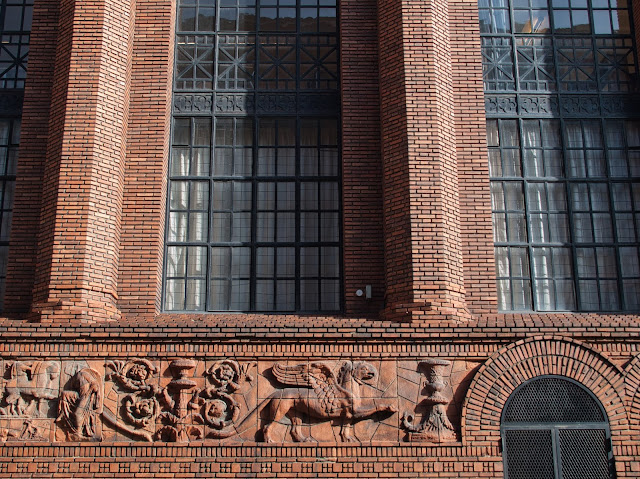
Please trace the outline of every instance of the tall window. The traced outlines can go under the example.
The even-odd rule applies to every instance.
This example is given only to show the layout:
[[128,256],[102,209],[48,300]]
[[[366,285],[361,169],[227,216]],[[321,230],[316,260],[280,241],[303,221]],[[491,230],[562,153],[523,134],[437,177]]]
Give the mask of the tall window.
[[341,268],[338,56],[335,0],[181,0],[178,7],[173,122],[165,264],[164,309],[170,311],[336,312],[341,309]]
[[20,120],[22,112],[22,102],[27,63],[33,6],[33,0],[0,0],[0,311],[3,307],[10,230],[12,215],[20,132]]
[[637,91],[638,80],[629,1],[621,0],[479,0],[482,37],[484,80],[499,305],[501,310],[578,311],[615,311],[640,309],[640,265],[638,243],[640,231],[640,123],[637,119],[640,109],[632,93]]

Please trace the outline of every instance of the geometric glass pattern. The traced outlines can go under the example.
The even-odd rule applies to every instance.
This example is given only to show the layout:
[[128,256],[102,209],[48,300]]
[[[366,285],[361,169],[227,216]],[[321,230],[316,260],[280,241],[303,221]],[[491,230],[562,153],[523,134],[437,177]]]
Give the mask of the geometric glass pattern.
[[[551,4],[544,0],[516,0],[509,4],[506,0],[479,0],[479,9],[483,51],[485,90],[550,92],[554,91],[575,92],[629,92],[633,90],[636,65],[633,40],[630,27],[630,9],[625,0],[600,0],[550,0]],[[505,81],[513,71],[518,71],[514,82]],[[502,83],[495,85],[502,78]]]
[[23,89],[24,85],[29,47],[29,35],[31,28],[33,5],[33,0],[1,0],[0,5],[0,89]]
[[4,292],[9,244],[9,237],[11,225],[18,153],[18,148],[20,132],[20,118],[15,118],[11,119],[7,118],[1,118],[0,121],[0,310],[4,296]]
[[338,99],[338,64],[336,5],[333,0],[181,0],[179,4],[174,93],[174,114],[170,160],[163,305],[166,311],[321,312],[340,312],[342,300],[340,169],[338,111],[330,106]]
[[25,83],[33,9],[33,0],[0,0],[0,102],[3,106],[3,112],[0,118],[0,311],[3,305],[9,247],[9,238],[11,227],[20,131],[20,119],[22,111],[22,92]]
[[504,449],[505,479],[516,479],[545,478],[552,479],[610,479],[614,477],[614,465],[608,423],[601,406],[591,393],[582,386],[568,378],[556,376],[541,376],[530,380],[517,388],[507,401],[502,415],[501,430]]
[[258,3],[250,0],[181,0],[178,7],[178,19],[175,82],[175,91],[210,90],[298,90],[338,90],[338,71],[336,9],[335,2],[323,0],[298,0],[299,5],[293,0],[264,0]]
[[[622,0],[480,0],[479,5],[482,40],[485,95],[494,100],[487,102],[487,132],[499,310],[570,311],[628,311],[640,309],[640,208],[640,121],[633,100],[631,93],[637,90],[636,61],[631,33],[629,5]],[[503,110],[491,109],[500,98]],[[536,110],[532,105],[546,105]]]

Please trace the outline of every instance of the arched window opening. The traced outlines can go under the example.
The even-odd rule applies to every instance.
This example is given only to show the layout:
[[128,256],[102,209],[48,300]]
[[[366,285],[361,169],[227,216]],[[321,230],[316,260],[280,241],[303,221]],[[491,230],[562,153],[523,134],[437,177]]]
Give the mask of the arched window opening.
[[615,477],[609,427],[604,410],[592,393],[576,382],[566,377],[554,376],[541,376],[528,381],[516,389],[506,402],[501,421],[501,431],[506,479],[611,479]]

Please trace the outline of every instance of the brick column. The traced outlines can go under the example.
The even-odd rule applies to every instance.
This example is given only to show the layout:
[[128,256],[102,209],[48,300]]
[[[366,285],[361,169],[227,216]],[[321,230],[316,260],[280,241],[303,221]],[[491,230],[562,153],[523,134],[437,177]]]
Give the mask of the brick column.
[[160,296],[162,276],[167,172],[172,96],[175,3],[168,0],[136,0],[136,32],[134,41],[126,167],[122,225],[121,250],[118,288],[120,312],[124,315],[140,315],[150,318],[160,309]]
[[54,90],[49,127],[51,132],[59,132],[50,138],[45,165],[37,262],[32,311],[39,319],[109,319],[119,317],[116,305],[126,128],[127,124],[133,12],[132,0],[106,0],[84,1],[62,0],[60,8],[60,24],[56,58],[57,69],[54,78]]
[[460,226],[455,126],[448,0],[379,0],[379,28],[384,190],[387,299],[386,316],[391,319],[426,319],[466,317]]
[[491,313],[497,311],[496,275],[493,242],[490,188],[486,139],[486,120],[482,74],[482,63],[477,0],[450,0],[449,4],[454,94],[456,113],[457,155],[460,203],[460,216],[465,278],[466,304],[473,314]]

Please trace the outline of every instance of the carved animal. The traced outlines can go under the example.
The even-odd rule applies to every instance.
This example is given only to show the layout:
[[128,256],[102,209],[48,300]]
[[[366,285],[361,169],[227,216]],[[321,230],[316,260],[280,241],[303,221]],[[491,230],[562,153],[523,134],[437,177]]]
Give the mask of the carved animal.
[[309,437],[304,436],[301,431],[302,416],[318,419],[331,420],[339,420],[341,427],[340,438],[347,443],[356,441],[351,432],[354,423],[382,412],[396,413],[397,409],[391,405],[382,405],[371,407],[363,407],[360,395],[360,386],[376,377],[377,372],[374,366],[368,363],[346,361],[336,376],[328,365],[322,362],[292,366],[287,366],[277,363],[273,366],[272,371],[277,380],[286,385],[295,386],[275,391],[267,401],[268,420],[262,429],[265,442],[274,442],[271,430],[274,424],[286,415],[292,422],[291,436],[296,442],[311,441]]
[[52,361],[15,361],[12,365],[10,371],[10,378],[6,387],[7,396],[5,400],[8,406],[3,412],[7,415],[38,417],[46,416],[45,400],[55,399],[58,395],[59,388],[57,380],[60,374],[60,364]]

